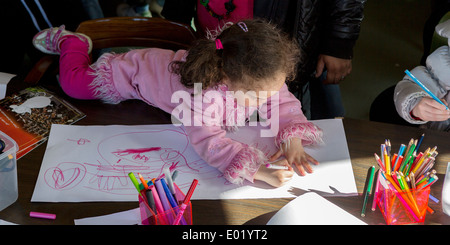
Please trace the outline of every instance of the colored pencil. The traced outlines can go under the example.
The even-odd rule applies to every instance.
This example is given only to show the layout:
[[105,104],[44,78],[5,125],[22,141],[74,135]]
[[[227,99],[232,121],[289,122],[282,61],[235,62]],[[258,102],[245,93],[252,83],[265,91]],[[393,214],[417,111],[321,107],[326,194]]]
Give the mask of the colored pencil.
[[411,146],[407,155],[408,156],[404,158],[404,161],[402,165],[399,170],[400,171],[402,172],[406,169],[406,165],[409,164],[409,160],[410,161],[415,148],[416,143],[415,145],[414,141],[411,145]]
[[407,153],[408,154],[412,144],[413,144],[414,140],[415,139],[411,138],[405,151],[404,152],[405,155],[404,156],[405,159],[407,157]]
[[[419,160],[418,158],[417,162],[412,170],[413,173],[415,173],[419,168],[421,166],[425,159],[426,158],[428,157],[428,154],[430,150],[430,148],[428,148],[425,152],[425,153],[420,154],[419,152],[420,157],[420,159],[418,155]],[[407,173],[409,172],[408,170]]]
[[403,144],[401,144],[399,151],[397,155],[397,157],[393,166],[393,171],[396,171],[398,162],[400,158],[400,156],[402,156],[406,146]]
[[416,151],[415,149],[416,153],[418,151],[421,144],[423,140],[425,134],[422,134],[420,138],[417,146],[416,147]]
[[399,186],[396,185],[392,178],[388,175],[383,175],[388,181],[389,185],[390,183],[394,189],[391,190],[397,195],[397,196],[407,209],[412,213],[416,220],[420,220],[417,218],[422,216],[421,215],[419,211],[412,208],[414,206],[409,200]]
[[376,201],[378,194],[379,185],[380,181],[381,170],[380,168],[377,172],[377,178],[376,182],[375,191],[373,197],[372,207],[371,210],[374,211],[376,210]]
[[438,98],[423,84],[412,74],[408,71],[410,70],[405,70],[405,73],[418,85],[427,93],[436,101],[442,105],[444,105],[447,111],[448,110],[450,109]]
[[384,159],[385,159],[384,163],[386,170],[386,171],[389,175],[391,171],[391,169],[390,165],[391,166],[390,162],[389,158],[390,159],[386,149],[385,150],[384,155]]
[[375,166],[371,166],[370,169],[370,174],[368,176],[369,180],[366,191],[363,203],[362,211],[361,212],[361,216],[364,217],[365,215],[366,208],[369,195],[372,189],[373,182],[374,178]]
[[384,171],[386,171],[384,165],[379,156],[375,153],[374,154],[375,158],[381,170],[382,169]]
[[394,170],[394,171],[398,171],[398,170],[400,166],[403,162],[404,156],[400,156],[399,158],[398,156],[398,163],[395,169]]

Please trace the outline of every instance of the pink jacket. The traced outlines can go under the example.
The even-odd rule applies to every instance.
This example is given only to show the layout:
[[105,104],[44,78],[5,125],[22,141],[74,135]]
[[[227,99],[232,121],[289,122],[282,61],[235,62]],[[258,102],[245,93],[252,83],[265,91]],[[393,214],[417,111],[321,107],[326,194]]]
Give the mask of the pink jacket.
[[[176,52],[169,50],[152,48],[148,49],[140,49],[121,54],[104,54],[92,67],[97,75],[91,84],[96,97],[108,103],[116,103],[129,99],[140,99],[171,114],[181,103],[172,103],[171,98],[174,93],[181,91],[194,92],[194,88],[187,88],[181,84],[179,76],[169,71],[170,63],[177,60],[184,60],[186,51],[180,50]],[[231,113],[238,113],[242,110],[247,109],[251,115],[257,108],[243,108],[231,100],[232,104],[228,103],[223,111],[222,120],[222,125],[200,126],[185,126],[190,142],[197,153],[210,165],[221,171],[226,179],[233,183],[241,183],[246,179],[253,182],[253,177],[260,165],[267,162],[267,158],[260,150],[233,140],[226,137],[226,131],[237,127],[239,116],[231,117]],[[307,121],[301,110],[301,105],[298,99],[288,91],[286,84],[279,92],[279,100],[270,100],[258,110],[269,115],[268,121],[278,119],[269,117],[275,113],[271,111],[276,103],[279,110],[279,130],[276,135],[274,143],[279,147],[283,143],[287,143],[291,137],[300,137],[304,145],[317,143],[321,142],[322,132],[319,128]],[[203,95],[208,91],[215,91],[220,93],[223,104],[226,105],[227,89],[223,86],[217,86],[202,91]],[[204,102],[199,106],[193,106],[192,111],[202,113],[212,104]],[[234,117],[234,121],[229,119]]]

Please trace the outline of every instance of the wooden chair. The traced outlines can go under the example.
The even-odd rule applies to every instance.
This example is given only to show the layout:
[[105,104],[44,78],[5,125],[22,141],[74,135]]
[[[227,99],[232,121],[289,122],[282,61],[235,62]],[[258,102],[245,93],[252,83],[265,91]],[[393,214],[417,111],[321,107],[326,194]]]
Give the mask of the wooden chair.
[[[76,31],[87,35],[92,39],[93,45],[93,51],[101,49],[119,47],[155,47],[174,50],[183,49],[187,49],[197,38],[196,34],[189,26],[159,18],[135,17],[114,17],[110,18],[104,18],[85,21],[80,24]],[[26,82],[33,85],[38,83],[46,73],[52,72],[57,75],[59,55],[46,55],[31,69],[24,80]]]

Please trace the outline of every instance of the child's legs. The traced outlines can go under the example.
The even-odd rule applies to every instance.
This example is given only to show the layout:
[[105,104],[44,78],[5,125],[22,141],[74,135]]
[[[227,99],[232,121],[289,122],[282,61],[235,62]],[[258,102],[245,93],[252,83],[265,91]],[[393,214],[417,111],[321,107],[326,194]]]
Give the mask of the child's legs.
[[95,99],[92,91],[89,86],[94,78],[93,71],[90,67],[90,58],[88,52],[87,44],[79,39],[77,36],[68,36],[61,42],[60,47],[61,52],[60,55],[60,84],[65,93],[73,98],[82,99]]

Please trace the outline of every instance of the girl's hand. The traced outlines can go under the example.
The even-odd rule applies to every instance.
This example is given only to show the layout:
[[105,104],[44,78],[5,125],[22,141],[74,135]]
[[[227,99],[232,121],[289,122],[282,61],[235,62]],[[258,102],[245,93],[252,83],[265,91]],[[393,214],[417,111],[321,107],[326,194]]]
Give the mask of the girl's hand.
[[294,173],[293,169],[289,165],[286,159],[284,159],[271,163],[274,165],[287,166],[288,168],[287,170],[281,169],[270,169],[263,165],[261,165],[259,169],[256,173],[254,177],[255,180],[260,180],[265,182],[275,187],[280,187],[283,185],[292,178]]
[[[429,97],[423,97],[415,107],[413,108],[412,113],[414,116],[419,118],[424,121],[444,121],[449,119],[450,117],[450,111],[446,110],[445,106],[439,103],[433,99]],[[442,101],[447,105],[446,101]]]
[[285,149],[284,154],[287,161],[290,166],[295,165],[299,171],[299,175],[304,176],[308,173],[312,173],[313,171],[312,167],[311,167],[310,163],[314,163],[312,164],[317,165],[320,163],[318,161],[305,152],[301,142],[301,138],[291,138],[288,149],[284,143],[279,150],[273,155],[271,157],[268,161],[273,161],[277,159],[283,155],[283,149]]

